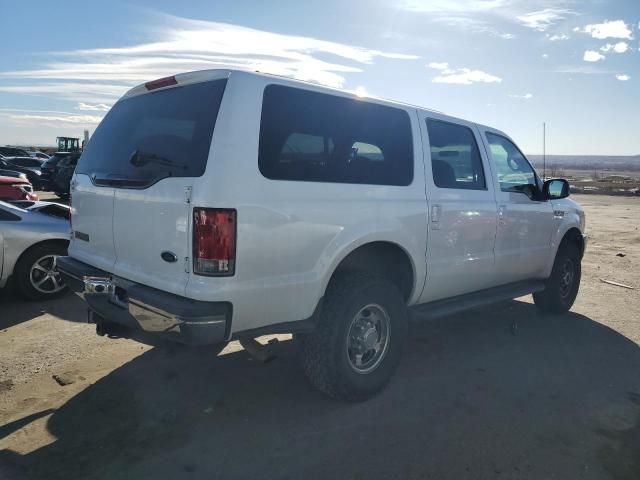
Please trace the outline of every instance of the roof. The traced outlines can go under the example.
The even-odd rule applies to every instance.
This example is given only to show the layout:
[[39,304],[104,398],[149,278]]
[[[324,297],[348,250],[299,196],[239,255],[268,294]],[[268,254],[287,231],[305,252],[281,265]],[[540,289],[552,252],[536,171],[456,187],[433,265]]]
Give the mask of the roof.
[[[178,85],[183,85],[202,82],[216,79],[229,78],[236,75],[244,75],[272,79],[276,79],[279,83],[327,93],[360,100],[370,101],[381,104],[430,112],[445,116],[452,120],[467,122],[505,134],[490,126],[480,125],[475,122],[441,112],[430,108],[383,98],[371,96],[362,97],[350,91],[284,76],[249,70],[235,68],[231,69],[213,69],[187,72],[174,75]],[[149,92],[146,86],[150,81],[129,89],[120,100]],[[169,89],[175,87],[175,82],[161,87],[153,90]],[[173,77],[164,77],[168,79]]]

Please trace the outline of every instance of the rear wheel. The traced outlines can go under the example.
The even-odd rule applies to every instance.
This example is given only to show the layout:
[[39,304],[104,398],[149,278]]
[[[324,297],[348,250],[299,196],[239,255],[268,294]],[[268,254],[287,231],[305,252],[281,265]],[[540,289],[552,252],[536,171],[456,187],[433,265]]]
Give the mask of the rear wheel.
[[313,385],[330,396],[341,400],[362,401],[372,397],[384,388],[397,368],[407,336],[407,312],[403,298],[395,286],[381,278],[361,272],[338,273],[327,289],[321,316],[316,330],[311,334],[301,336],[303,366],[306,374]]
[[14,273],[17,286],[21,294],[27,298],[33,300],[40,300],[56,298],[66,293],[66,287],[63,282],[60,275],[56,270],[56,263],[58,256],[63,256],[67,254],[67,248],[60,243],[52,242],[47,242],[35,246],[24,252],[17,264]]
[[545,290],[534,294],[533,296],[535,304],[541,311],[548,313],[563,313],[568,311],[572,306],[577,296],[581,278],[581,261],[578,249],[572,245],[561,245],[555,260],[551,275],[545,282]]

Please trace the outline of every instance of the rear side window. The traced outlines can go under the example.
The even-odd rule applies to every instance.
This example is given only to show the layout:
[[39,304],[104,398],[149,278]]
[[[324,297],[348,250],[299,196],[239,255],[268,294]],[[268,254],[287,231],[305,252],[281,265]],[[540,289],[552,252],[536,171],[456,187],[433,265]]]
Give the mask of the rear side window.
[[482,190],[486,189],[485,180],[480,153],[472,130],[465,126],[437,120],[427,119],[427,125],[430,147],[433,177],[435,185],[440,188],[467,189]]
[[270,85],[265,88],[261,119],[259,153],[259,167],[262,174],[269,179],[325,182],[407,186],[413,181],[413,151],[410,121],[407,113],[400,109],[367,102],[277,85]]
[[95,131],[78,162],[77,172],[90,175],[98,185],[102,179],[104,184],[118,185],[109,181],[122,181],[123,185],[142,188],[166,177],[192,177],[201,176],[205,170],[215,123],[226,84],[226,79],[174,87],[131,97],[116,103]]

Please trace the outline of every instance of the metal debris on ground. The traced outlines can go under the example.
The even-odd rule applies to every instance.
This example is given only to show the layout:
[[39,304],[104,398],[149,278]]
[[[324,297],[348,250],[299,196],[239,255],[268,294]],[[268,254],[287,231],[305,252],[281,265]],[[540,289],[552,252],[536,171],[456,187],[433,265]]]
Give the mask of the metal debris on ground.
[[635,290],[635,287],[627,285],[617,282],[604,279],[600,278],[600,280],[601,282],[627,289]]

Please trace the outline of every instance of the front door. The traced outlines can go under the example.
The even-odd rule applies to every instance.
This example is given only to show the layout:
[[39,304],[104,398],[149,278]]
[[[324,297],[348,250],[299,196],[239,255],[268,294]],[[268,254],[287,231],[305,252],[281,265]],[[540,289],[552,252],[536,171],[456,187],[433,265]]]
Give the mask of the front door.
[[427,280],[421,301],[426,302],[450,297],[495,286],[494,244],[497,218],[493,184],[487,158],[480,147],[482,143],[473,124],[451,119],[430,112],[421,125],[425,132],[425,153],[427,196],[429,203],[429,240],[427,246]]
[[483,133],[492,163],[496,185],[496,196],[498,208],[498,224],[495,249],[497,274],[505,283],[536,278],[541,278],[551,253],[551,241],[553,226],[553,207],[549,201],[540,200],[539,194],[541,187],[541,183],[533,168],[515,144],[502,134],[485,129]]

